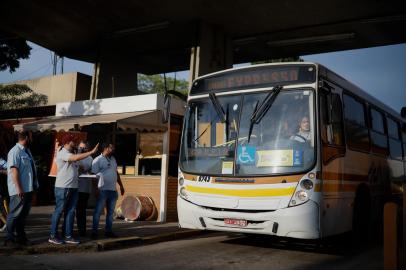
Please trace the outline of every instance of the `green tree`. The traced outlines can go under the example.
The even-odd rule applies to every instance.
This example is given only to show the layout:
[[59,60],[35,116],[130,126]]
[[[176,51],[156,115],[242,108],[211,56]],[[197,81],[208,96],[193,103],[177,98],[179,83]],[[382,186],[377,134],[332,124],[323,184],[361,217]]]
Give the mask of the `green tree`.
[[19,59],[26,59],[30,56],[31,47],[27,44],[26,40],[19,38],[7,36],[8,35],[0,32],[0,71],[5,71],[3,70],[9,69],[10,73],[14,72],[20,66]]
[[[138,87],[139,91],[146,93],[156,93],[165,94],[165,81],[163,76],[159,74],[154,75],[150,75],[138,74]],[[182,94],[183,95],[187,96],[188,92],[188,81],[181,79],[176,79],[176,80],[172,77],[166,77],[167,90],[173,90]]]
[[6,110],[17,109],[27,107],[34,107],[44,105],[46,105],[48,101],[48,97],[45,95],[36,93],[30,88],[26,85],[20,84],[0,85],[0,110]]
[[285,62],[303,62],[304,60],[302,58],[298,57],[287,57],[285,58],[280,58],[267,60],[261,61],[252,62],[251,64],[261,64],[268,63]]

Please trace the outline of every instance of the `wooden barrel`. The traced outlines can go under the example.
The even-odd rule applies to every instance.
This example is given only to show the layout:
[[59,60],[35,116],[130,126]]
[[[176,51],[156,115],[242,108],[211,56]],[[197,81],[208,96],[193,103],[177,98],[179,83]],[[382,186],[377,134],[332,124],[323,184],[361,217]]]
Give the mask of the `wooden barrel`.
[[120,207],[122,216],[126,219],[131,221],[138,220],[146,220],[150,218],[156,212],[155,207],[153,201],[150,197],[146,196],[137,196],[127,195],[123,200]]

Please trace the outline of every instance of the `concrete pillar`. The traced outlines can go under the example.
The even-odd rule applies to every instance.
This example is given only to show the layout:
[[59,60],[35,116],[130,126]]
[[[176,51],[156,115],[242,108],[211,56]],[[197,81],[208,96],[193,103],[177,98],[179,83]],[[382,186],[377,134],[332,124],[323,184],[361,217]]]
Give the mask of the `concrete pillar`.
[[206,74],[233,67],[233,50],[231,38],[218,27],[203,22],[199,24],[198,29],[197,41],[195,46],[191,48],[190,68],[189,83],[198,77]]
[[101,50],[99,60],[94,67],[94,75],[92,83],[92,88],[91,90],[92,94],[91,98],[104,98],[125,96],[129,96],[138,94],[138,90],[137,73],[134,67],[134,62],[129,60],[124,56],[110,48]]

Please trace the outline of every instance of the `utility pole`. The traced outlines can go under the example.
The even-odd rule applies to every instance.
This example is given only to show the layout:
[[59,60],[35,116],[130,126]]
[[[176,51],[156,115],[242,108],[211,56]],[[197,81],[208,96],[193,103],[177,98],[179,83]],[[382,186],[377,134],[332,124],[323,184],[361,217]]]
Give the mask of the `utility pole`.
[[54,51],[53,62],[53,75],[56,75],[57,69],[57,59],[58,57],[56,53]]

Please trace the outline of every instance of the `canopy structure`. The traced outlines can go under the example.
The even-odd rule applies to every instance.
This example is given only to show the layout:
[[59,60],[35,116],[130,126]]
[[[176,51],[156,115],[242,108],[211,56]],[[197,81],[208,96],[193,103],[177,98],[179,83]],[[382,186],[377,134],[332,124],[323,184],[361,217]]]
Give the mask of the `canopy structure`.
[[118,113],[98,115],[82,116],[57,116],[51,117],[28,123],[14,125],[14,129],[17,131],[27,130],[28,131],[43,131],[47,130],[66,131],[94,124],[100,124],[117,123],[117,128],[122,130],[161,131],[166,130],[166,125],[162,124],[160,111],[143,111],[139,112]]

